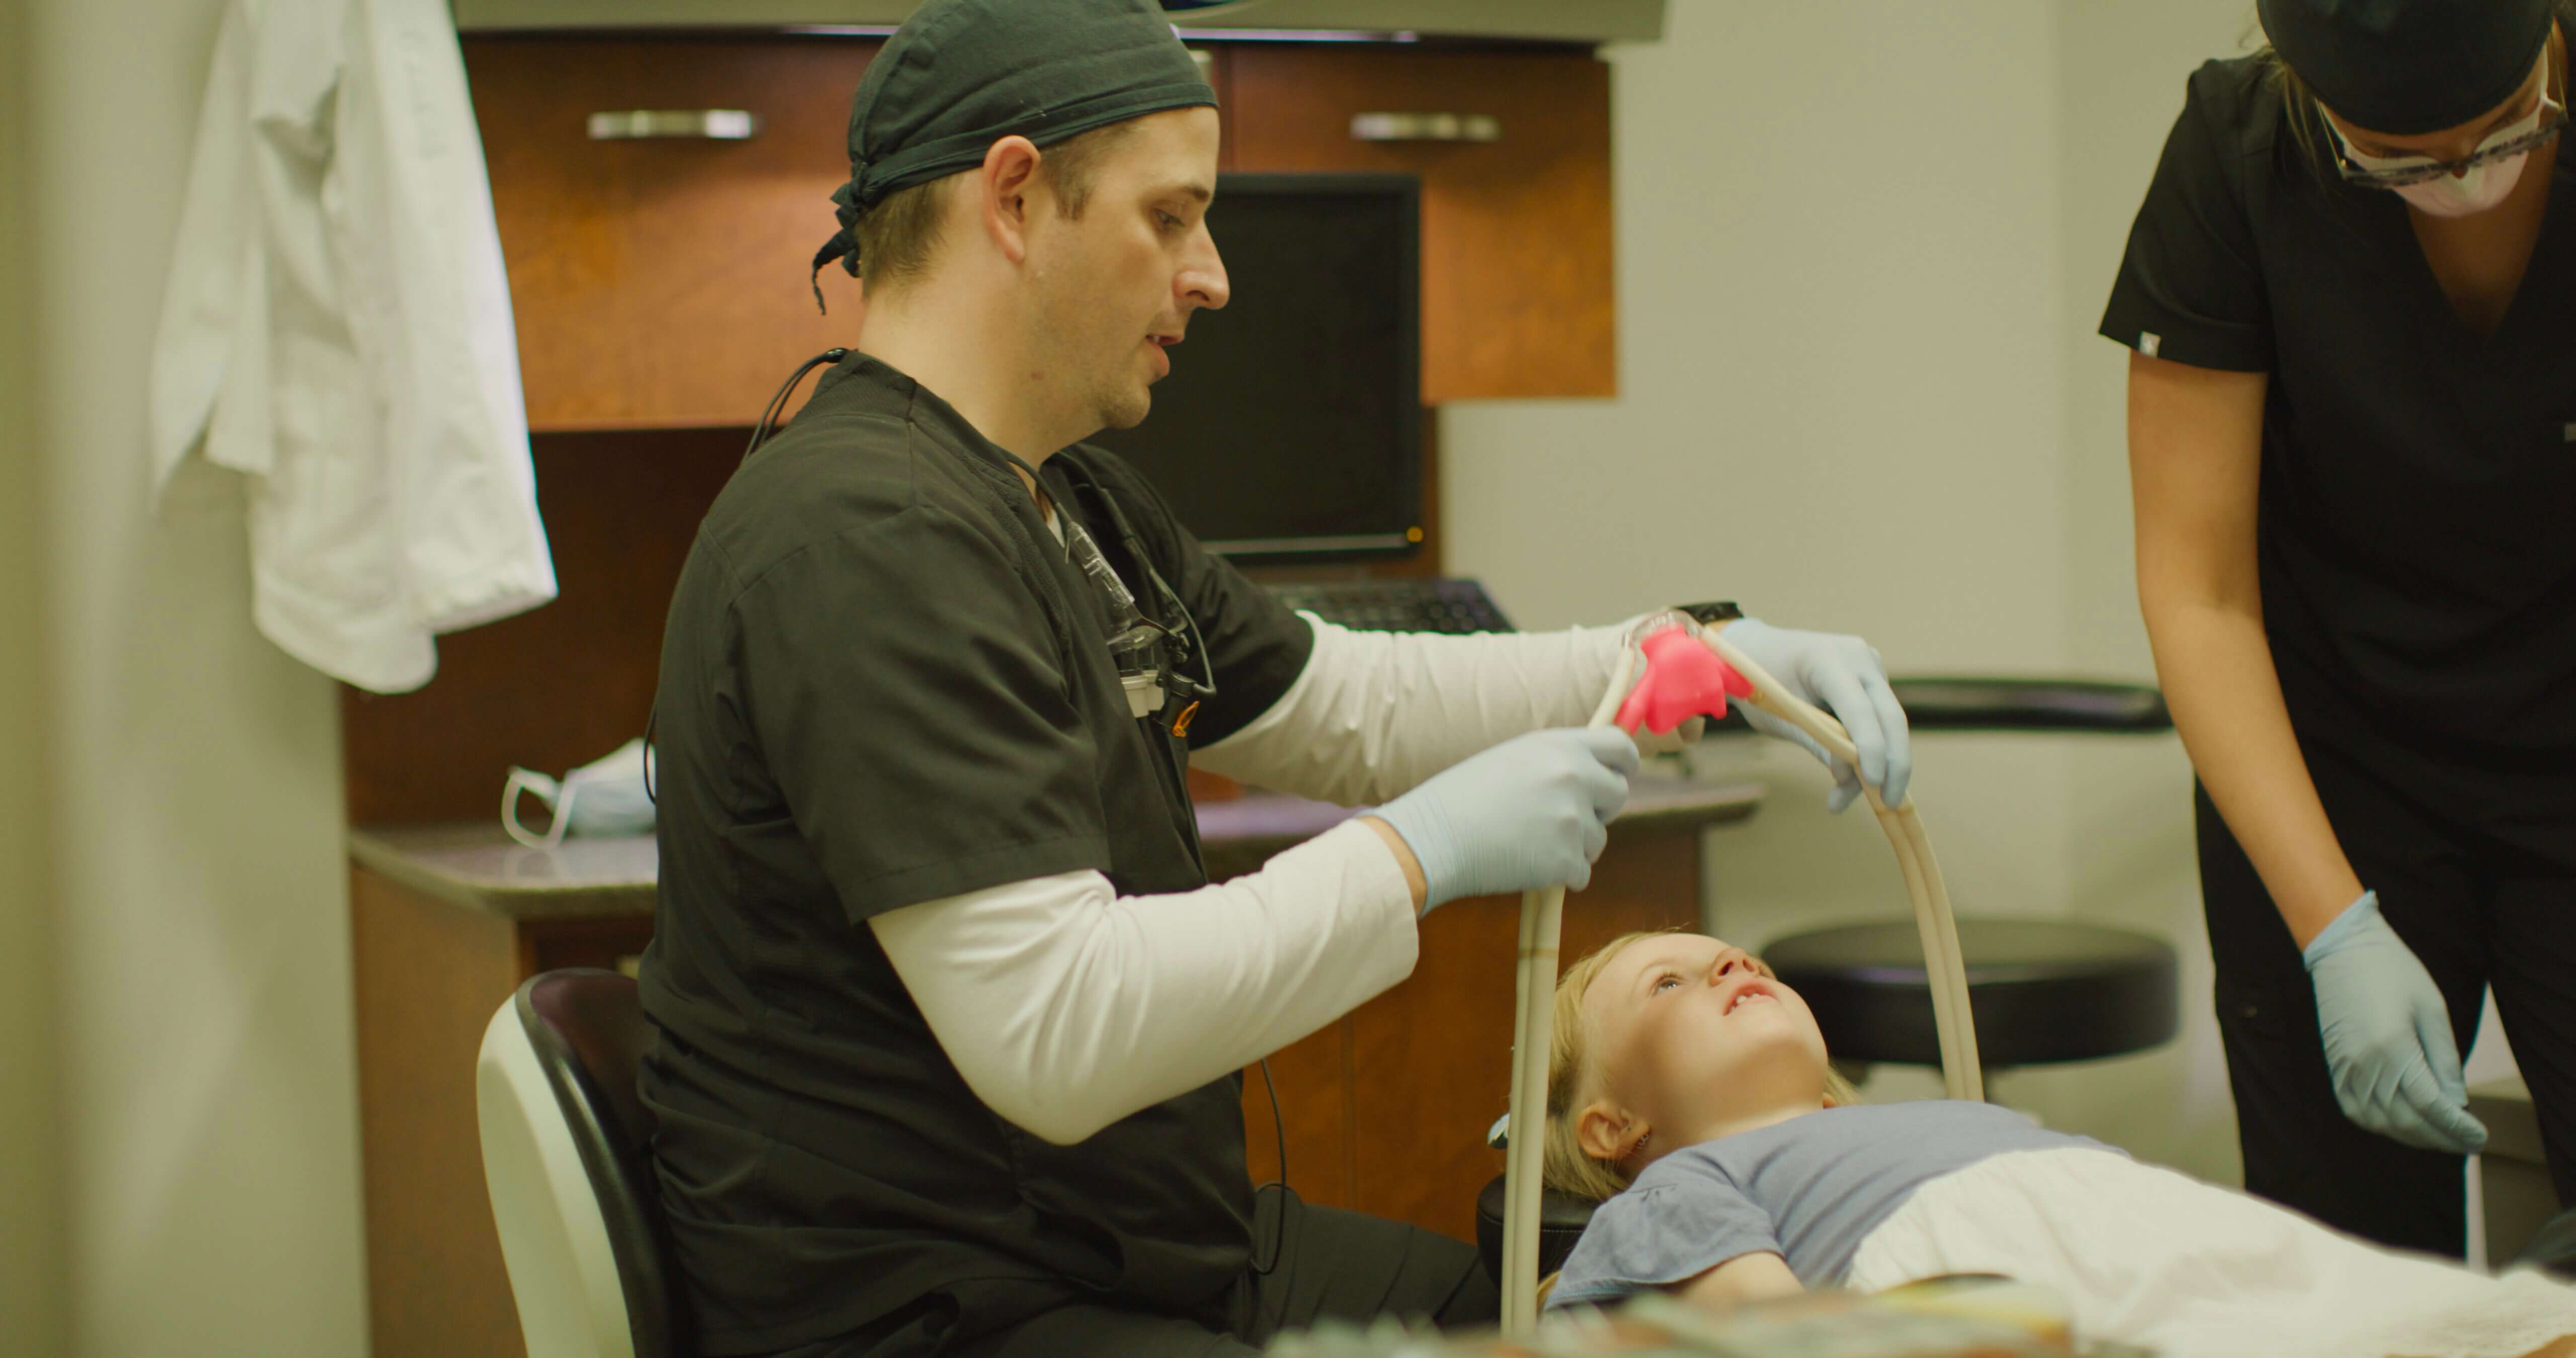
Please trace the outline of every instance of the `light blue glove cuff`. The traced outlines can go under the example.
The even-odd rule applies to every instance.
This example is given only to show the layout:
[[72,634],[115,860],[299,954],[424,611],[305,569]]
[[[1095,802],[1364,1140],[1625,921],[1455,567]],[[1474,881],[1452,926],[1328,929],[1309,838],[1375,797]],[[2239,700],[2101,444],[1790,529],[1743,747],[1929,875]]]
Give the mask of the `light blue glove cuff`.
[[1371,812],[1398,832],[1418,862],[1426,884],[1423,915],[1462,894],[1455,887],[1461,876],[1462,849],[1440,799],[1408,794]]
[[2387,929],[2374,890],[2365,890],[2359,898],[2312,939],[2302,953],[2305,968],[2312,973],[2323,961],[2369,933]]

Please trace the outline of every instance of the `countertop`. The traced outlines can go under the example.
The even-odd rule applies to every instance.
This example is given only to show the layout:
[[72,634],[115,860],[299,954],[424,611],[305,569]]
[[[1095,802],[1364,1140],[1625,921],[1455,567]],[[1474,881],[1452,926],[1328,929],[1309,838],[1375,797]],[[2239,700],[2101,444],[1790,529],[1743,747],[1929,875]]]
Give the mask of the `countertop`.
[[[569,839],[553,849],[529,849],[508,838],[495,822],[456,825],[352,827],[347,838],[355,864],[423,894],[479,911],[523,921],[646,914],[653,908],[659,854],[653,836]],[[1255,790],[1236,800],[1207,802],[1196,807],[1204,855],[1212,878],[1250,871],[1272,855],[1358,814],[1356,809]],[[1642,777],[1632,783],[1630,801],[1615,823],[1614,837],[1682,831],[1748,818],[1756,810],[1767,789],[1756,783],[1700,783],[1674,778]]]

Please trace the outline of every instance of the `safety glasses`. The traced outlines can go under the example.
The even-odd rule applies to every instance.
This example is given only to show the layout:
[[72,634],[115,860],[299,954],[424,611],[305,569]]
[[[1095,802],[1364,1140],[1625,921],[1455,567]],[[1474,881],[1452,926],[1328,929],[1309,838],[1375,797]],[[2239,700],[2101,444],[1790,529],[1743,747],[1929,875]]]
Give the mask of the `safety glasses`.
[[2570,119],[2564,104],[2550,97],[2544,86],[2534,127],[2482,146],[2468,157],[2449,161],[2410,157],[2382,160],[2355,153],[2331,119],[2322,119],[2330,131],[2332,152],[2342,179],[2362,187],[2397,189],[2430,182],[2530,152],[2558,138]]

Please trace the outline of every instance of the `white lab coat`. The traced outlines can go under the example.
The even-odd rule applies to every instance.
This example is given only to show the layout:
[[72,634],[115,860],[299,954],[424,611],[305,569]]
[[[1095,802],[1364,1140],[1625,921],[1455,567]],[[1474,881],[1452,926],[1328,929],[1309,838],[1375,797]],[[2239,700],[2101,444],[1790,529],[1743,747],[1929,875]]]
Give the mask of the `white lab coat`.
[[479,138],[446,0],[231,0],[221,22],[156,343],[149,396],[155,496],[191,451],[246,476],[255,624],[281,648],[334,677],[380,693],[416,689],[435,673],[434,635],[499,619],[552,600],[557,586],[536,502],[510,302]]

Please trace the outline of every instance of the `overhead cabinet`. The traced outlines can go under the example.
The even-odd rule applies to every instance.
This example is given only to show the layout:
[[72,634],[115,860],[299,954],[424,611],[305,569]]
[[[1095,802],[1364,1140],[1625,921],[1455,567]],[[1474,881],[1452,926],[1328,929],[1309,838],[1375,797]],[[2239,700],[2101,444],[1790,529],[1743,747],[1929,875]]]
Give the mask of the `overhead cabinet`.
[[1232,168],[1248,171],[1366,170],[1410,172],[1422,178],[1423,401],[1428,404],[1480,398],[1616,395],[1614,289],[1608,67],[1585,51],[1419,50],[1406,47],[1244,44],[1229,52]]
[[[844,179],[848,101],[879,41],[837,37],[477,37],[464,43],[515,307],[531,427],[545,431],[748,425],[797,363],[831,346],[858,344],[864,316],[857,284],[833,267],[819,281],[830,312],[818,312],[809,276],[813,253],[836,227],[829,195]],[[1423,400],[1615,394],[1607,68],[1585,51],[1559,48],[1442,49],[1400,44],[1213,44],[1212,72],[1227,114],[1226,168],[1242,170],[1403,170],[1423,177]]]
[[861,317],[857,284],[836,269],[822,280],[831,314],[819,313],[808,279],[810,257],[836,227],[830,195],[846,177],[845,130],[851,94],[878,44],[864,41],[580,39],[471,39],[464,45],[513,299],[531,427],[544,431],[748,425],[798,362],[831,346],[855,343]]

